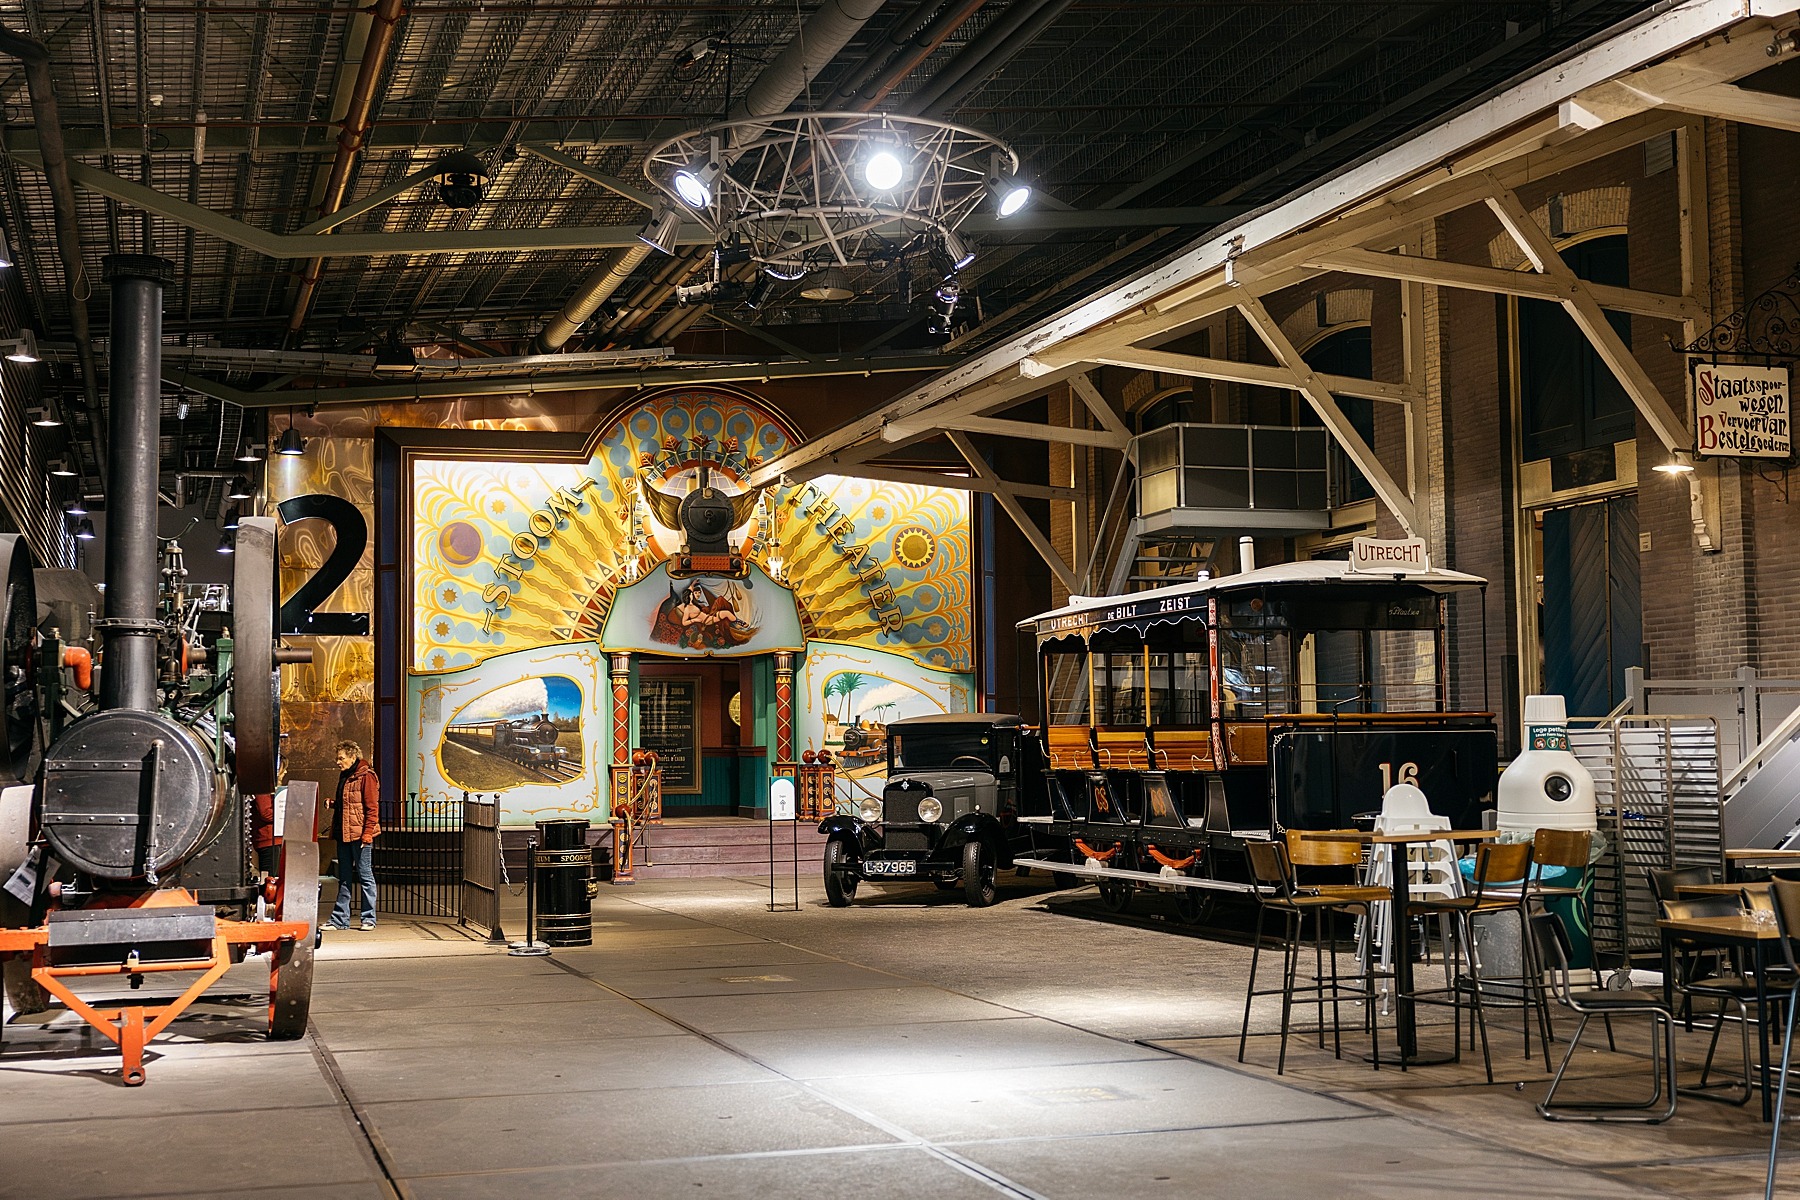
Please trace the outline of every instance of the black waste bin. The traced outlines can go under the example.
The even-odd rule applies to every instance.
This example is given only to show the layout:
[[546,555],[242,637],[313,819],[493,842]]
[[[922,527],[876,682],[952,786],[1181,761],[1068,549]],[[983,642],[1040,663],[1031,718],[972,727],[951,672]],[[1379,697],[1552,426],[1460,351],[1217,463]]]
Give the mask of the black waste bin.
[[535,862],[538,939],[554,948],[592,945],[591,900],[589,886],[593,859],[587,843],[588,820],[564,819],[537,821],[538,845]]

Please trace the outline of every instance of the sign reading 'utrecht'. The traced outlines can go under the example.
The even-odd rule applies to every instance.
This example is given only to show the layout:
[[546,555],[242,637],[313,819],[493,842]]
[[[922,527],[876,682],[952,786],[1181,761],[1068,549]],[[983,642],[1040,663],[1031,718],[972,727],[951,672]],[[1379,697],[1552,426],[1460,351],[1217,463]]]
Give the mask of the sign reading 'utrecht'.
[[1751,458],[1785,458],[1791,454],[1790,397],[1790,368],[1724,363],[1695,362],[1693,369],[1697,453],[1707,456]]
[[1353,540],[1349,563],[1351,571],[1372,573],[1425,572],[1430,570],[1430,563],[1424,539],[1385,540],[1359,537]]

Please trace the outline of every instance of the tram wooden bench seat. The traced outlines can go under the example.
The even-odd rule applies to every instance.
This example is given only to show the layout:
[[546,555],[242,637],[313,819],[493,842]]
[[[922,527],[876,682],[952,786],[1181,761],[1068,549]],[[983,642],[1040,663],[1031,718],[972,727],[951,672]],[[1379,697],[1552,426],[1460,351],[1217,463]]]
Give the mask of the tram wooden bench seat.
[[1087,770],[1093,767],[1093,757],[1089,741],[1089,731],[1086,725],[1073,726],[1051,725],[1045,729],[1045,744],[1050,766],[1054,770]]
[[1101,728],[1095,731],[1095,755],[1103,770],[1146,770],[1151,768],[1149,750],[1142,727],[1120,729]]

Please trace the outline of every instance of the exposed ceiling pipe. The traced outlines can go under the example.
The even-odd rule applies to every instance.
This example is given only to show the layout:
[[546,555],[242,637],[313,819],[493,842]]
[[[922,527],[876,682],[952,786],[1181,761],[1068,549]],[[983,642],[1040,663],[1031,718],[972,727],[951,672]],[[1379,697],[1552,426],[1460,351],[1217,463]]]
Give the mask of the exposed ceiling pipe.
[[1012,7],[978,36],[923,88],[908,99],[904,109],[918,115],[939,117],[1033,41],[1070,6],[1073,0],[1027,0]]
[[98,385],[99,369],[93,346],[87,303],[92,289],[85,269],[75,193],[68,172],[59,105],[50,69],[50,51],[41,41],[0,26],[0,51],[19,60],[24,66],[43,166],[51,198],[55,230],[69,303],[71,326],[80,366],[83,404],[87,414],[88,446],[94,479],[105,479],[107,467],[106,447],[101,436],[103,417]]
[[981,8],[986,0],[961,0],[945,5],[932,1],[919,6],[911,18],[896,27],[887,34],[882,45],[853,72],[849,74],[822,106],[828,110],[852,108],[867,112],[920,65]]
[[733,118],[772,116],[786,111],[803,92],[808,82],[820,72],[882,7],[883,0],[826,0],[782,51],[760,74],[732,111]]
[[[402,0],[377,0],[371,12],[372,25],[338,137],[337,148],[319,209],[320,217],[330,216],[340,208],[348,191],[352,170],[369,131],[376,90],[403,15]],[[288,326],[288,343],[294,342],[303,327],[324,267],[323,258],[310,259],[296,295]]]
[[[805,23],[783,51],[763,70],[732,111],[733,117],[768,116],[785,111],[803,91],[808,81],[843,48],[881,7],[884,0],[828,0]],[[588,318],[618,289],[646,257],[648,248],[633,247],[611,253],[605,263],[592,272],[531,342],[531,352],[541,354],[561,349]]]

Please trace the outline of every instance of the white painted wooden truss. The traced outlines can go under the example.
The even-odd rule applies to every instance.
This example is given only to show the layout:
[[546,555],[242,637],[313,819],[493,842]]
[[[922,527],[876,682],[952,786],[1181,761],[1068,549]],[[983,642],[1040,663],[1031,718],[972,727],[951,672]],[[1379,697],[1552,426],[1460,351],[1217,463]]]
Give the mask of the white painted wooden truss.
[[[1745,90],[1735,81],[1800,51],[1800,0],[1693,0],[1646,16],[1612,37],[1281,203],[1216,230],[1186,251],[764,466],[751,483],[848,465],[847,454],[874,456],[922,436],[946,432],[975,472],[967,478],[901,471],[905,476],[993,492],[1069,590],[1093,572],[1064,563],[1011,497],[1029,495],[1074,500],[1072,489],[1022,486],[999,480],[962,434],[976,433],[1112,449],[1128,444],[1129,431],[1086,374],[1091,367],[1109,365],[1292,390],[1302,395],[1408,533],[1426,535],[1422,505],[1425,474],[1423,288],[1445,287],[1553,301],[1568,312],[1671,454],[1692,450],[1685,401],[1665,397],[1603,316],[1610,310],[1681,322],[1687,341],[1709,325],[1707,228],[1701,172],[1699,115],[1800,131],[1800,101]],[[1576,277],[1514,189],[1671,132],[1678,134],[1682,294],[1591,284]],[[1331,271],[1402,282],[1403,379],[1399,383],[1316,374],[1272,318],[1261,298]],[[1418,253],[1423,223],[1473,205],[1488,206],[1533,269],[1516,271],[1448,261]],[[1267,346],[1275,365],[1173,353],[1157,348],[1219,313],[1236,309]],[[1346,420],[1334,396],[1357,396],[1402,406],[1407,418],[1407,480],[1398,481]],[[1064,385],[1081,400],[1101,428],[1033,425],[993,415]],[[857,472],[885,479],[896,472],[866,463]]]

